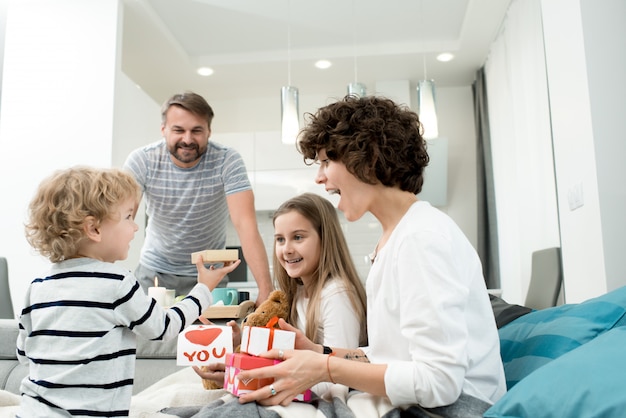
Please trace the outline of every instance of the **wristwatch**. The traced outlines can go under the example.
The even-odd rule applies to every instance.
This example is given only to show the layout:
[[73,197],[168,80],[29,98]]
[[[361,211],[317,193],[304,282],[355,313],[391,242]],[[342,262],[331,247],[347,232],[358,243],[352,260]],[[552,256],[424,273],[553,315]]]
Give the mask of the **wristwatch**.
[[326,354],[331,354],[333,352],[332,348],[331,348],[327,346],[323,346],[323,354],[328,355]]

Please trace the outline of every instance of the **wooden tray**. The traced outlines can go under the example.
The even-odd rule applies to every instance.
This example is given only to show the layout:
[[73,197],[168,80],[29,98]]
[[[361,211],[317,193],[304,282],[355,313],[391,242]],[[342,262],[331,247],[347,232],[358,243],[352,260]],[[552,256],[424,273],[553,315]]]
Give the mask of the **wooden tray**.
[[202,314],[202,316],[208,319],[242,319],[250,313],[255,310],[255,305],[254,301],[249,300],[245,301],[238,305],[226,306],[212,306],[206,309]]

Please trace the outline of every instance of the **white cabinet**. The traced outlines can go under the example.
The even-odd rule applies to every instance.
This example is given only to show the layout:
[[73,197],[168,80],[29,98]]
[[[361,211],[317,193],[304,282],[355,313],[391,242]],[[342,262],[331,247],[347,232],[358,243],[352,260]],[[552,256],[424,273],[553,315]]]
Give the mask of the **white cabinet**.
[[421,193],[417,196],[422,200],[430,202],[433,206],[440,207],[447,206],[448,154],[448,138],[442,137],[430,140],[427,140],[427,149],[430,159],[429,165],[426,168],[424,174],[424,182]]
[[255,148],[254,133],[252,132],[237,132],[233,133],[222,133],[218,134],[216,133],[212,134],[209,140],[236,149],[242,157],[248,171],[253,171],[254,169]]
[[294,169],[299,170],[307,167],[304,162],[302,155],[297,150],[295,144],[282,144],[279,130],[278,131],[258,132],[254,133],[255,150],[254,167],[254,171],[277,170],[281,170]]
[[[306,192],[312,192],[327,198],[336,206],[339,196],[329,196],[323,185],[315,184],[315,177],[318,165],[307,166],[304,162],[302,155],[296,150],[296,146],[282,144],[279,131],[269,131],[267,132],[248,132],[216,134],[212,135],[211,140],[235,148],[243,157],[255,194],[255,204],[257,210],[273,210],[286,200],[296,195]],[[425,171],[425,183],[419,198],[428,201],[435,206],[441,207],[447,205],[448,138],[438,138],[428,141],[428,150],[431,161]]]
[[315,193],[327,198],[336,206],[340,196],[328,194],[323,185],[316,184],[314,180],[317,170],[317,165],[308,167],[303,164],[304,168],[296,169],[272,170],[263,170],[255,172],[255,184],[254,186],[256,210],[273,210],[286,200],[294,196],[307,192]]
[[242,156],[246,165],[255,195],[255,205],[257,210],[274,210],[287,199],[305,192],[312,192],[327,198],[336,205],[338,198],[331,197],[325,190],[324,186],[314,183],[318,165],[308,166],[304,163],[302,155],[296,150],[296,146],[282,144],[279,131],[269,131],[267,132],[249,132],[216,134],[212,135],[211,140],[236,149]]

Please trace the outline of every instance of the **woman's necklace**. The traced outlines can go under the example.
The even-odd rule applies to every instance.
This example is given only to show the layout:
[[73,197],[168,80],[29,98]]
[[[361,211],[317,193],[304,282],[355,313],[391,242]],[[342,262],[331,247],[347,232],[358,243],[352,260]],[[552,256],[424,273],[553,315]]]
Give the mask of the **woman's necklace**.
[[376,258],[377,254],[377,245],[373,252],[371,252],[368,256],[371,264],[373,264]]
[[418,200],[414,195],[409,198],[405,204],[405,209],[402,214],[394,223],[391,229],[388,234],[384,233],[383,234],[377,243],[375,248],[373,252],[368,255],[369,259],[372,265],[374,263],[378,253],[381,246],[384,246],[392,232],[411,206]]

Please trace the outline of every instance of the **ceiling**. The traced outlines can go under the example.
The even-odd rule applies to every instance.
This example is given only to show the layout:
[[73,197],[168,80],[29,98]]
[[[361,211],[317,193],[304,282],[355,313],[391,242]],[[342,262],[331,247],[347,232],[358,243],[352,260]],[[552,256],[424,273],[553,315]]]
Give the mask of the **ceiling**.
[[[204,95],[209,101],[278,96],[282,85],[297,86],[301,94],[331,94],[335,97],[345,94],[347,84],[356,81],[366,84],[369,93],[374,93],[375,81],[409,80],[413,87],[424,77],[434,79],[437,86],[468,86],[473,82],[476,72],[484,63],[491,43],[497,34],[511,0],[181,0],[125,0],[122,57],[122,70],[159,104],[178,91],[191,90]],[[195,72],[198,66],[208,66],[214,69],[214,75],[205,78]],[[437,62],[436,56],[442,52],[452,52],[456,57],[448,63]],[[315,68],[314,63],[321,58],[332,62],[332,66],[324,71]]]

